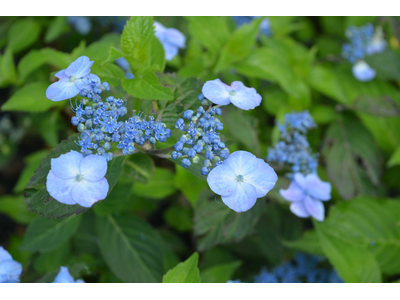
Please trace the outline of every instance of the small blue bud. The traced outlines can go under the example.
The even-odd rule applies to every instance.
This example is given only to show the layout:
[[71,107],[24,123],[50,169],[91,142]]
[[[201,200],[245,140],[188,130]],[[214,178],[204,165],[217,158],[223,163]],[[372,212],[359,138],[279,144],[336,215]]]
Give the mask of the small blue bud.
[[79,123],[79,119],[75,116],[71,118],[71,121],[72,125],[77,126]]
[[149,141],[151,144],[155,144],[156,142],[156,138],[154,137],[150,137]]
[[80,123],[77,128],[79,132],[82,132],[86,130],[86,126],[84,124]]
[[193,114],[193,110],[188,110],[184,112],[184,118],[191,120],[189,119],[191,119]]
[[221,114],[222,116],[222,109],[220,108],[216,108],[215,111],[216,114],[220,116]]
[[182,151],[183,147],[183,143],[182,143],[178,141],[174,146],[174,147],[176,150],[177,151]]
[[88,93],[88,90],[84,89],[80,91],[80,96],[82,97],[86,97]]
[[196,151],[192,148],[188,150],[187,153],[188,157],[194,157],[196,155]]
[[229,152],[226,150],[222,150],[219,155],[221,158],[226,159],[229,157]]
[[105,142],[102,147],[106,150],[110,150],[111,146],[112,145],[108,142]]
[[202,92],[198,97],[199,101],[203,101],[205,98],[205,97]]
[[175,160],[178,158],[178,153],[175,151],[174,150],[171,154],[171,158]]
[[115,98],[112,96],[110,96],[106,98],[106,101],[109,103],[114,103]]
[[97,153],[101,155],[105,153],[105,149],[102,147],[98,147],[97,149]]
[[190,160],[186,158],[185,157],[182,161],[182,166],[185,168],[189,167],[191,164]]
[[209,151],[207,151],[205,157],[210,160],[212,160],[214,156],[213,152]]
[[209,169],[206,167],[202,167],[201,170],[201,174],[205,176],[209,173]]

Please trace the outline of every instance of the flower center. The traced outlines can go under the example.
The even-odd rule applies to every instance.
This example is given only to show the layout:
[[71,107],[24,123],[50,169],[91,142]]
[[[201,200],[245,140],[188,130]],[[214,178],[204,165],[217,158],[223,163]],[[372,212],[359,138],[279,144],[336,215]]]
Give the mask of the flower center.
[[231,90],[229,93],[231,96],[235,96],[236,92],[235,90]]
[[244,176],[243,175],[239,175],[236,177],[236,181],[239,182],[243,182],[244,180]]
[[81,181],[84,179],[83,176],[84,175],[79,174],[77,175],[76,176],[76,181],[80,182]]
[[70,76],[69,79],[70,82],[74,82],[77,81],[78,78],[74,76]]

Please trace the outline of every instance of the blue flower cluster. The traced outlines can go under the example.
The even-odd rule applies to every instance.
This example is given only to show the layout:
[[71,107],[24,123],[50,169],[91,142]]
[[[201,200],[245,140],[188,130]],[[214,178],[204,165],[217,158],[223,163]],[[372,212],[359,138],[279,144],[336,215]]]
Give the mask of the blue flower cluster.
[[[232,16],[233,19],[236,24],[237,27],[239,27],[245,24],[249,23],[256,18],[259,18],[259,16]],[[272,31],[269,19],[268,18],[264,18],[260,25],[260,32],[265,35],[268,36],[272,36]]]
[[346,35],[350,41],[350,43],[343,44],[342,49],[342,56],[353,64],[352,72],[356,79],[360,81],[368,81],[373,79],[376,74],[375,70],[373,69],[363,60],[365,56],[383,52],[385,49],[387,44],[383,37],[383,32],[381,27],[377,27],[375,30],[372,24],[369,23],[361,27],[350,26],[346,31]]
[[[223,130],[223,124],[216,116],[222,115],[222,110],[218,107],[213,107],[206,111],[201,105],[195,113],[193,110],[188,110],[184,112],[184,118],[181,118],[176,121],[175,127],[181,131],[185,132],[174,146],[175,150],[171,154],[171,158],[176,159],[182,156],[182,166],[186,168],[190,166],[192,162],[197,163],[201,160],[197,154],[205,152],[205,158],[201,172],[203,175],[207,175],[211,169],[217,165],[221,164],[223,160],[228,158],[230,151],[220,139],[219,131]],[[186,124],[184,119],[190,120],[188,124]],[[200,94],[199,99],[204,101]]]
[[268,148],[267,162],[277,162],[280,164],[286,163],[292,165],[291,169],[295,173],[301,172],[305,174],[311,173],[315,173],[318,165],[318,154],[313,154],[306,136],[308,129],[315,128],[316,124],[307,110],[302,112],[285,114],[285,120],[283,124],[277,123],[277,126],[280,132],[280,141],[276,144],[274,148]]
[[334,269],[329,270],[318,265],[325,258],[300,253],[295,257],[294,262],[288,262],[274,268],[269,272],[265,267],[255,278],[255,283],[331,283],[342,283],[343,281],[339,277]]

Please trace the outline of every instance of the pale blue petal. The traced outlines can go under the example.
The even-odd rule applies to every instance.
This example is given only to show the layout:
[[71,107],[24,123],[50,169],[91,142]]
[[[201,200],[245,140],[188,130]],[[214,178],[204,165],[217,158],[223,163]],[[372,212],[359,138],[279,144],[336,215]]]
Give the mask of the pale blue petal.
[[179,48],[185,48],[185,44],[186,40],[185,36],[178,30],[174,28],[167,28],[164,34],[165,39],[169,42],[167,43],[169,43]]
[[304,218],[306,218],[310,216],[309,212],[306,209],[304,205],[304,202],[295,202],[290,205],[290,209],[292,212],[294,214],[299,217]]
[[252,172],[245,175],[244,178],[244,182],[250,183],[256,188],[257,192],[257,198],[263,197],[274,187],[276,182],[278,178],[274,170],[262,159],[257,158],[257,164],[255,168]]
[[301,189],[299,185],[294,181],[293,180],[290,184],[288,189],[284,190],[285,189],[280,189],[279,191],[282,197],[287,200],[289,201],[296,202],[303,201],[305,196],[305,193],[303,189]]
[[95,182],[101,180],[105,175],[107,171],[107,162],[105,157],[104,156],[94,155],[89,155],[82,159],[80,166],[80,170],[83,177],[86,180]]
[[55,76],[56,77],[60,79],[60,80],[67,79],[68,79],[68,77],[65,73],[66,69],[62,70],[56,73]]
[[88,57],[86,56],[82,56],[69,65],[65,72],[65,73],[69,78],[69,76],[73,76],[77,78],[85,77],[85,76],[89,75],[90,71],[90,68],[94,62],[95,61],[90,61]]
[[7,251],[2,247],[0,245],[0,262],[2,262],[4,260],[12,260],[12,256],[10,255],[8,251]]
[[56,277],[55,278],[53,283],[73,283],[75,282],[73,277],[70,274],[67,267],[64,267],[62,266],[60,271]]
[[91,82],[94,81],[96,82],[96,86],[98,86],[101,84],[101,80],[100,79],[97,75],[93,74],[89,74],[88,76],[83,77],[83,78],[76,81],[75,82],[76,87],[80,90],[85,89],[89,90],[93,90],[93,87],[91,86]]
[[117,59],[116,58],[115,62],[119,67],[125,71],[130,71],[130,63],[123,57],[121,57]]
[[76,204],[76,203],[73,198],[71,192],[74,186],[78,183],[75,179],[76,178],[68,179],[61,179],[54,175],[54,173],[50,170],[48,175],[47,178],[46,186],[47,190],[50,195],[51,196],[58,201],[65,204],[72,205]]
[[326,201],[331,199],[331,184],[328,182],[321,181],[317,174],[310,174],[306,176],[306,189],[309,195],[318,200]]
[[81,279],[78,279],[74,282],[77,283],[84,283],[86,282]]
[[371,41],[366,47],[365,50],[367,55],[371,55],[380,53],[384,51],[387,45],[387,42],[382,38],[377,37],[379,38],[374,37]]
[[173,59],[178,53],[179,50],[177,46],[170,44],[166,42],[162,43],[165,53],[165,57],[167,61],[169,61]]
[[229,166],[223,164],[218,166],[211,170],[207,177],[207,182],[211,190],[215,193],[222,196],[227,196],[231,195],[236,192],[236,188],[238,184],[236,180],[236,176]]
[[245,182],[241,182],[241,183],[237,185],[237,188],[235,193],[229,196],[223,196],[221,197],[223,201],[228,207],[237,212],[243,212],[248,210],[253,207],[257,199],[257,191],[254,186],[250,184]]
[[235,94],[230,97],[230,100],[232,104],[241,109],[245,110],[254,109],[255,107],[260,105],[262,98],[256,91],[254,88],[248,88],[244,86],[242,82],[238,81],[234,81],[231,85],[231,90],[236,92],[235,93]]
[[376,71],[369,66],[366,62],[362,61],[358,61],[358,62],[354,64],[352,68],[352,72],[355,78],[360,81],[365,82],[369,81],[375,78],[376,74]]
[[158,22],[154,22],[155,31],[155,35],[160,41],[165,37],[163,36],[166,30],[166,29],[162,24]]
[[79,94],[80,90],[75,84],[74,82],[70,82],[68,79],[64,79],[51,84],[47,89],[46,92],[46,97],[51,100],[54,101],[60,101],[72,98]]
[[317,220],[321,222],[324,220],[324,207],[322,202],[318,200],[313,199],[312,197],[306,196],[305,200],[304,201],[304,205],[309,214]]
[[80,205],[84,207],[90,207],[97,201],[105,199],[109,189],[108,181],[104,178],[96,182],[92,182],[85,180],[80,181],[82,182],[78,182],[72,190],[72,196],[75,202]]
[[13,260],[5,260],[1,262],[0,263],[0,274],[5,274],[9,277],[14,277],[18,278],[21,275],[22,271],[22,266],[20,263]]
[[258,165],[258,161],[256,156],[246,151],[236,151],[229,155],[229,157],[223,163],[223,165],[226,165],[230,167],[235,174],[236,176],[241,175],[245,177],[246,179],[246,175],[251,173],[255,170],[257,165]]
[[216,104],[222,105],[226,105],[230,103],[230,87],[222,82],[219,78],[214,80],[208,81],[203,85],[202,92],[204,96],[212,102]]
[[300,188],[304,190],[306,189],[306,185],[305,176],[301,173],[295,173],[294,176],[294,181],[298,184]]
[[80,166],[81,162],[84,158],[82,154],[76,151],[72,150],[69,152],[60,156],[60,157],[51,159],[51,170],[54,174],[56,176],[61,179],[66,179],[75,178],[80,172]]

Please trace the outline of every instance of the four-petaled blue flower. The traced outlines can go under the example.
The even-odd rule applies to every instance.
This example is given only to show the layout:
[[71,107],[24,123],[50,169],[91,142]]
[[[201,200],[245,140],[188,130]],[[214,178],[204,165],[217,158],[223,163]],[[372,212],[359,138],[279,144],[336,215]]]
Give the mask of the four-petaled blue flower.
[[55,75],[59,80],[48,87],[46,91],[46,97],[53,101],[59,101],[68,99],[73,97],[79,94],[81,90],[86,89],[93,90],[92,82],[96,82],[96,85],[100,85],[100,81],[99,77],[93,74],[90,74],[90,68],[94,62],[89,60],[89,58],[85,56],[82,56],[69,65],[67,69],[62,70],[56,73]]
[[61,270],[60,271],[55,278],[53,282],[54,283],[86,283],[82,280],[77,278],[76,282],[72,276],[71,276],[69,272],[68,267],[61,266]]
[[262,98],[257,92],[254,88],[247,88],[242,82],[238,81],[232,82],[231,86],[224,83],[219,79],[214,79],[216,80],[207,81],[202,88],[202,92],[205,97],[212,102],[216,104],[223,105],[227,105],[230,103],[243,110],[255,109],[254,108],[260,105]]
[[0,246],[0,283],[19,283],[20,281],[19,276],[21,275],[22,271],[22,265],[18,262],[13,260],[11,255],[4,248]]
[[154,22],[155,30],[155,35],[161,43],[165,51],[165,56],[167,61],[171,60],[178,54],[179,48],[185,48],[185,44],[186,40],[185,36],[178,30],[174,28],[167,28],[158,22]]
[[376,74],[376,71],[372,68],[364,61],[361,61],[361,60],[357,62],[352,66],[352,72],[355,78],[360,81],[365,82],[369,81],[375,78]]
[[230,156],[222,163],[211,170],[207,178],[210,189],[217,194],[221,195],[222,200],[228,207],[237,212],[243,212],[249,210],[255,203],[257,198],[264,197],[274,186],[278,178],[274,170],[263,160],[246,151],[237,151],[229,155]]
[[109,190],[109,186],[106,178],[104,177],[107,171],[107,162],[105,156],[93,155],[89,155],[85,157],[80,153],[72,150],[70,152],[55,159],[51,159],[51,169],[48,174],[47,179],[47,190],[52,197],[62,203],[70,205],[78,204],[84,207],[90,207],[97,201],[105,199]]
[[290,209],[297,217],[306,218],[311,216],[317,220],[322,222],[324,219],[324,207],[321,201],[327,201],[331,199],[331,183],[321,181],[317,174],[313,173],[309,174],[306,176],[300,173],[294,174],[294,179],[290,184],[288,190],[280,189],[281,196],[287,200],[293,202],[290,207]]

